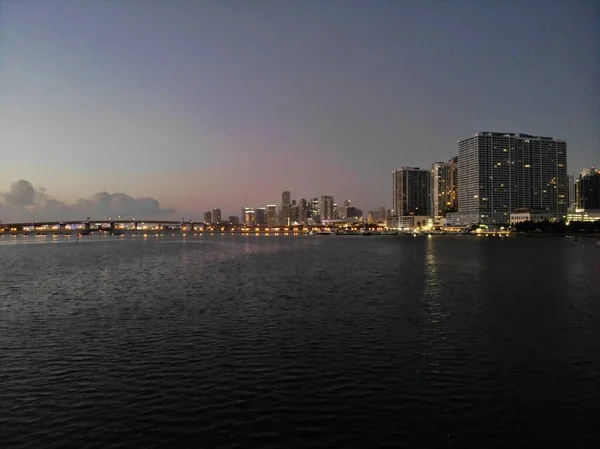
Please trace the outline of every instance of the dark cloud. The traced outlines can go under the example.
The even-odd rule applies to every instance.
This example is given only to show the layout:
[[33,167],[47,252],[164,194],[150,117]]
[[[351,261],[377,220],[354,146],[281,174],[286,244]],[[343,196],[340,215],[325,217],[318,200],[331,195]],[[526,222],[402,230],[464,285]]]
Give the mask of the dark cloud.
[[6,203],[10,205],[16,205],[25,206],[34,204],[35,200],[36,193],[34,188],[32,184],[25,180],[20,180],[12,184],[10,191],[2,194]]
[[103,219],[121,217],[144,219],[169,218],[176,215],[173,209],[163,208],[157,200],[149,197],[135,198],[123,193],[117,193],[99,192],[86,199],[82,197],[73,204],[69,204],[55,199],[47,195],[44,188],[36,188],[29,182],[24,179],[13,183],[9,192],[0,193],[0,198],[4,198],[4,203],[0,203],[0,221],[5,223],[12,222],[25,222],[31,220],[31,209],[35,214],[36,221],[45,221],[83,219],[88,216],[94,219]]

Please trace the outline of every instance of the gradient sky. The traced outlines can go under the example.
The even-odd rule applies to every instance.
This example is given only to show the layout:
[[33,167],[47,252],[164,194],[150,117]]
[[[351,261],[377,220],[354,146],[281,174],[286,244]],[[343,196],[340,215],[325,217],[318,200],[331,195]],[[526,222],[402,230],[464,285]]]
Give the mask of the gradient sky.
[[479,131],[523,132],[567,139],[571,174],[585,166],[600,165],[600,2],[595,0],[435,1],[376,1],[92,0],[0,0],[0,190],[8,190],[11,182],[24,178],[61,200],[71,201],[103,190],[157,198],[161,203],[200,218],[204,210],[219,206],[225,214],[239,214],[240,207],[279,203],[282,190],[291,190],[293,198],[332,194],[339,203],[346,197],[366,210],[391,203],[391,170],[405,164],[427,167],[436,160],[446,160],[456,154],[456,140]]

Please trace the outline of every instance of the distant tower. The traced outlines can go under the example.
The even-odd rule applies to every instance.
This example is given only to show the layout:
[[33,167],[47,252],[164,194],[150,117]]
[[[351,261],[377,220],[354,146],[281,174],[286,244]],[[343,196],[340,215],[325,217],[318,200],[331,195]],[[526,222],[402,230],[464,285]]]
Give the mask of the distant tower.
[[291,213],[291,195],[289,191],[284,191],[282,194],[282,202],[280,212],[280,223],[285,226],[290,225]]
[[277,210],[277,206],[275,205],[267,205],[266,208],[266,213],[267,225],[270,226],[276,226],[278,223]]
[[322,195],[319,200],[318,206],[318,210],[321,220],[327,219],[328,220],[333,218],[334,214],[334,200],[332,196]]
[[214,208],[212,212],[212,222],[215,223],[220,223],[222,220],[221,214],[221,210],[218,208]]

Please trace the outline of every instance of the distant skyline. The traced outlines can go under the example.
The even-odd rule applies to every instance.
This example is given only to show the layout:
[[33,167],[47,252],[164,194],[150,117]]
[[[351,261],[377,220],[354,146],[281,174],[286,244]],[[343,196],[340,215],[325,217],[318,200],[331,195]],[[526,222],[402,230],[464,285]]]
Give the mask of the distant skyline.
[[[518,132],[567,140],[569,173],[576,174],[589,165],[600,166],[600,3],[595,1],[353,1],[184,1],[0,0],[0,192],[9,192],[12,183],[23,179],[65,204],[92,197],[97,192],[125,192],[125,197],[109,197],[112,202],[142,197],[142,207],[157,206],[162,213],[201,219],[204,212],[219,206],[224,216],[239,215],[240,207],[281,203],[281,192],[289,190],[293,199],[330,194],[339,202],[348,197],[365,211],[382,205],[391,206],[391,171],[404,165],[426,167],[457,155],[457,140],[481,131]],[[0,203],[0,220],[7,221],[15,208]]]

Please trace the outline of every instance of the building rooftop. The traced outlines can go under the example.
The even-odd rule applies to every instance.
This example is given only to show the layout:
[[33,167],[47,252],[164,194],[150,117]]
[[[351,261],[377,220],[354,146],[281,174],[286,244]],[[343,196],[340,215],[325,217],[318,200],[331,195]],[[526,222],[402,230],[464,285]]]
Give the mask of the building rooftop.
[[459,142],[463,140],[469,139],[473,137],[484,136],[503,137],[504,136],[508,137],[521,138],[541,140],[564,141],[563,139],[559,139],[551,137],[541,136],[537,136],[529,134],[523,133],[510,133],[498,132],[480,131],[475,134],[463,139],[459,139]]

